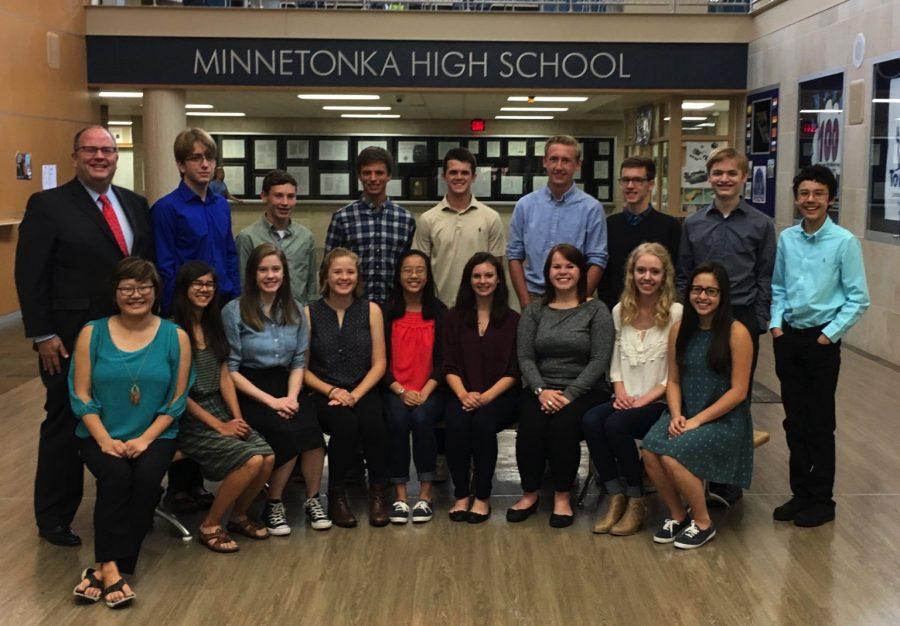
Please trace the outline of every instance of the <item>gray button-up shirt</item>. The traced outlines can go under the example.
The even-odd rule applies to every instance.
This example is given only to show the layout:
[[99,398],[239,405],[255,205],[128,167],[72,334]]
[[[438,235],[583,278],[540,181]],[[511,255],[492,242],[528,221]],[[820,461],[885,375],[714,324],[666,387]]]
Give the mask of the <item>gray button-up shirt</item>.
[[771,300],[771,283],[775,260],[776,246],[774,223],[770,218],[742,200],[726,219],[713,203],[687,218],[682,229],[678,260],[677,286],[679,293],[683,294],[688,281],[696,266],[706,261],[716,261],[725,267],[730,279],[732,306],[753,307],[761,330],[766,330]]

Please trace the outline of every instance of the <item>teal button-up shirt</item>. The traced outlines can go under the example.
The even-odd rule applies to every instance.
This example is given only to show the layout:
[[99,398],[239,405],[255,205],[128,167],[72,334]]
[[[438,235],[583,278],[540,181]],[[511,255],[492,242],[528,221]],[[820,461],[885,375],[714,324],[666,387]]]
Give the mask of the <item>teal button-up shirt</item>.
[[855,324],[870,304],[860,242],[853,234],[827,219],[812,236],[804,232],[802,223],[786,229],[779,237],[775,267],[772,282],[771,328],[781,327],[783,319],[792,327],[800,329],[825,325],[822,333],[835,343]]

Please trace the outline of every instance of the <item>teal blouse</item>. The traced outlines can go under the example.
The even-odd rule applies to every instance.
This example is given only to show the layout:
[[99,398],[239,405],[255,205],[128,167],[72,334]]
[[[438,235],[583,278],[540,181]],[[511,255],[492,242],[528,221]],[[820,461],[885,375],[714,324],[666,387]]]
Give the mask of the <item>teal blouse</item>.
[[[173,398],[177,384],[180,361],[180,348],[175,323],[162,319],[154,339],[142,349],[130,352],[120,350],[112,341],[108,325],[109,317],[89,322],[93,329],[90,344],[91,382],[91,400],[85,404],[76,394],[74,388],[75,364],[73,360],[69,373],[70,404],[79,422],[76,428],[76,436],[87,439],[91,435],[81,419],[87,414],[98,414],[111,438],[126,441],[141,436],[159,415],[169,415],[175,420],[158,438],[173,439],[178,433],[178,419],[185,410],[188,391],[194,381],[193,367],[184,393],[178,398]],[[130,402],[130,390],[133,383],[132,376],[136,379],[140,392],[140,400],[136,406]]]

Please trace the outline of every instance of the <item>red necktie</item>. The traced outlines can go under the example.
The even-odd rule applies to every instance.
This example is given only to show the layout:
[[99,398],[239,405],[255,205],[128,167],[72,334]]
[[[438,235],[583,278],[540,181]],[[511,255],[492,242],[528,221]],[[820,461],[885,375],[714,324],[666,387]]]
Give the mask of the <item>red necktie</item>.
[[105,193],[98,196],[102,206],[102,213],[111,230],[114,237],[118,245],[124,256],[128,256],[129,253],[123,232],[118,219],[111,203]]

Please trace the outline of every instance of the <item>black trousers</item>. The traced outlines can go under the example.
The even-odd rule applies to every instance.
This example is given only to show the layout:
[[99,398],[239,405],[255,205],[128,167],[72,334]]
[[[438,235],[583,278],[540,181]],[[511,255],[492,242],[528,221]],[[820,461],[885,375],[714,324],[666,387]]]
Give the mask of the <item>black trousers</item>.
[[83,464],[79,452],[81,440],[75,435],[76,419],[71,409],[67,382],[70,359],[60,359],[63,372],[53,375],[47,374],[39,364],[40,375],[46,390],[45,418],[40,427],[34,494],[34,507],[37,526],[44,530],[51,530],[58,525],[69,526],[73,519],[81,502],[83,491]]
[[470,412],[464,410],[459,400],[454,395],[450,398],[447,405],[445,425],[447,446],[447,459],[450,472],[454,485],[454,497],[458,499],[470,496],[470,464],[474,461],[474,494],[476,498],[484,500],[490,497],[498,453],[497,433],[513,424],[517,421],[517,412],[519,401],[518,389],[512,389],[480,409]]
[[330,437],[327,450],[329,465],[329,489],[344,489],[345,477],[358,458],[358,450],[362,447],[368,473],[369,485],[383,485],[387,483],[388,475],[388,457],[389,441],[387,425],[384,416],[380,392],[377,387],[357,401],[355,407],[329,406],[327,397],[317,392],[311,393],[321,427]]
[[749,384],[748,389],[748,404],[750,401],[750,397],[752,390],[754,377],[758,359],[759,349],[759,337],[761,332],[765,332],[766,329],[760,329],[755,310],[752,306],[732,306],[732,314],[734,319],[741,322],[749,331],[752,343],[753,353]]
[[122,573],[129,574],[134,572],[141,545],[152,525],[154,512],[162,492],[161,482],[173,458],[176,448],[175,439],[157,439],[136,459],[119,458],[104,453],[93,438],[81,439],[81,453],[85,463],[96,479],[96,500],[94,512],[95,558],[99,563],[115,561]]
[[537,397],[528,392],[524,392],[520,403],[518,429],[516,441],[516,456],[523,491],[530,492],[540,490],[546,459],[549,463],[555,492],[567,492],[571,490],[576,478],[581,454],[580,443],[583,439],[582,420],[584,413],[591,408],[609,400],[609,392],[591,391],[572,402],[556,413],[549,415],[542,412]]
[[819,328],[794,330],[785,323],[781,326],[784,334],[774,340],[776,371],[781,383],[781,392],[785,415],[783,425],[789,450],[789,469],[791,490],[796,498],[832,505],[832,500],[835,471],[835,396],[840,366],[840,341],[827,345],[820,345],[816,339],[821,334]]

